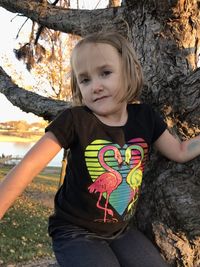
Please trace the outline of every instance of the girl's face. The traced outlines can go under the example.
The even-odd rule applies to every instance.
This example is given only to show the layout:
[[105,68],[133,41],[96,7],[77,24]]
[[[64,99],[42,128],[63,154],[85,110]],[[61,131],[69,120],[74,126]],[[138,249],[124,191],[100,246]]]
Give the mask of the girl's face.
[[74,70],[83,100],[83,104],[84,104],[93,111],[94,114],[103,122],[109,125],[116,125],[125,124],[127,117],[127,113],[126,108],[127,104],[125,100],[121,101],[126,92],[126,90],[123,85],[122,60],[120,55],[116,49],[112,46],[108,44],[100,43],[87,43],[76,49],[74,55],[72,65],[73,63]]

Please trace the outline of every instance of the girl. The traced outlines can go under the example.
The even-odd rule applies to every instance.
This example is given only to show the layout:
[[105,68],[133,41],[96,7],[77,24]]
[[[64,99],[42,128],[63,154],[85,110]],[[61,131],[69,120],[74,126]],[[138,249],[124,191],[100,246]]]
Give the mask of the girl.
[[192,159],[200,154],[200,136],[181,143],[170,134],[163,120],[153,111],[149,105],[135,103],[141,91],[143,80],[142,70],[132,47],[127,40],[117,33],[97,33],[89,36],[80,41],[73,50],[71,58],[72,75],[71,80],[72,93],[75,106],[64,111],[46,128],[46,133],[24,158],[7,176],[1,184],[0,191],[0,218],[32,180],[62,148],[69,149],[68,162],[64,183],[58,191],[55,198],[55,210],[49,221],[49,233],[53,241],[53,247],[58,263],[64,267],[94,266],[157,267],[167,266],[156,249],[145,236],[130,225],[139,195],[144,167],[150,147],[154,145],[160,152],[170,159],[179,162],[184,162]]

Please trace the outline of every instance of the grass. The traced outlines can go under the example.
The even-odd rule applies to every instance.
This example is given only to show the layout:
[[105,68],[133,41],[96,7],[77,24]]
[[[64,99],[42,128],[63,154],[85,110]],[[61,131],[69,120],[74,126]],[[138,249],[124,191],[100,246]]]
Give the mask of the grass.
[[[47,167],[44,171],[39,174],[27,188],[21,197],[19,197],[15,203],[6,214],[0,224],[0,266],[6,266],[9,264],[14,264],[22,262],[32,261],[46,257],[52,257],[51,241],[47,233],[48,216],[52,213],[53,207],[53,199],[58,187],[59,179],[59,168]],[[0,180],[9,171],[9,167],[1,167],[0,172]]]

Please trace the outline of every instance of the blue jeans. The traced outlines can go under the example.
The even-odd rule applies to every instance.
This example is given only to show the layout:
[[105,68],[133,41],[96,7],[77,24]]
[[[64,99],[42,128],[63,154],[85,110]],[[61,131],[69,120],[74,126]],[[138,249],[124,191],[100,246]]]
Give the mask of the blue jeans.
[[97,236],[90,234],[82,229],[75,234],[72,230],[70,235],[68,230],[67,233],[62,230],[57,236],[53,238],[53,249],[58,262],[61,267],[166,267],[168,266],[164,261],[157,250],[150,241],[142,233],[135,229],[130,227],[114,239],[101,238]]

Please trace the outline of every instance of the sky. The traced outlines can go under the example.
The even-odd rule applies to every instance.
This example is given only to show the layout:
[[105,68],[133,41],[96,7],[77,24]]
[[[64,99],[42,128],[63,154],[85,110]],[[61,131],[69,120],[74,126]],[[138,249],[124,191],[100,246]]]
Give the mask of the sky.
[[[0,47],[0,66],[3,66],[3,60],[6,56],[12,64],[13,64],[14,68],[17,72],[22,73],[23,77],[27,83],[27,86],[31,81],[31,84],[34,84],[34,80],[30,74],[26,71],[25,67],[22,62],[20,62],[14,57],[13,49],[17,47],[18,41],[16,37],[21,26],[25,21],[26,17],[21,16],[17,16],[17,14],[9,12],[4,9],[0,7],[0,24],[1,22],[0,33],[1,38]],[[25,120],[30,123],[41,120],[42,119],[31,113],[27,113],[23,112],[18,108],[13,105],[7,99],[1,92],[0,95],[0,123],[3,122],[13,120]],[[80,8],[85,8],[92,9],[98,6],[98,8],[104,8],[108,4],[108,0],[95,0],[91,1],[87,0],[79,0],[80,4]],[[31,24],[30,20],[26,23],[21,32],[22,40],[26,35],[26,31],[30,32],[30,28],[29,28]],[[75,0],[71,3],[76,3]],[[12,75],[8,73],[8,75]]]
[[[15,67],[14,68],[19,71],[24,71],[24,67],[22,63],[15,59],[13,52],[13,48],[16,47],[17,43],[16,36],[18,32],[20,25],[24,22],[25,18],[15,18],[16,14],[9,12],[2,8],[0,8],[0,19],[1,25],[6,25],[6,29],[5,27],[0,27],[0,34],[1,38],[0,47],[0,64],[2,67],[3,58],[7,57],[13,63]],[[20,109],[12,105],[2,93],[0,93],[0,122],[3,122],[13,120],[30,120],[30,122],[41,120],[41,119],[34,115],[34,114],[22,112]],[[26,73],[25,77],[30,78],[29,76],[26,71]]]

